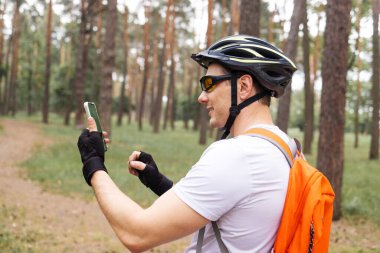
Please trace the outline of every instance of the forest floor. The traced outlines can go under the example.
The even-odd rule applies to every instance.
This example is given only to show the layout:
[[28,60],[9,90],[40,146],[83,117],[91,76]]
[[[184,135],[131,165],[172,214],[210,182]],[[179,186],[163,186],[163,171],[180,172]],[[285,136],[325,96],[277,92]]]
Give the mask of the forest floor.
[[[2,128],[0,136],[0,248],[14,252],[127,252],[114,234],[100,210],[95,200],[89,201],[73,197],[67,197],[49,192],[44,189],[37,183],[28,179],[25,170],[20,168],[20,164],[31,156],[36,149],[40,150],[53,145],[54,141],[43,136],[40,125],[32,123],[7,119],[0,120]],[[343,219],[333,223],[330,252],[380,252],[380,227],[368,221],[359,219],[352,220]],[[148,252],[183,252],[190,239],[185,238],[156,248]]]

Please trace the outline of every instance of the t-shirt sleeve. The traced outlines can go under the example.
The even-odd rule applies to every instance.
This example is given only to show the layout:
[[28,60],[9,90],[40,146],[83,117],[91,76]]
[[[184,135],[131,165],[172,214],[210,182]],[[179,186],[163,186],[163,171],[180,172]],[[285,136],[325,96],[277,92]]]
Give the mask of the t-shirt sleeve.
[[202,216],[212,221],[216,221],[224,214],[232,208],[244,197],[243,194],[247,192],[244,188],[249,186],[247,174],[246,176],[244,170],[239,170],[239,163],[244,162],[244,157],[239,151],[238,147],[224,141],[218,141],[210,146],[203,154],[200,159],[191,169],[186,176],[182,179],[174,186],[174,190],[178,197]]

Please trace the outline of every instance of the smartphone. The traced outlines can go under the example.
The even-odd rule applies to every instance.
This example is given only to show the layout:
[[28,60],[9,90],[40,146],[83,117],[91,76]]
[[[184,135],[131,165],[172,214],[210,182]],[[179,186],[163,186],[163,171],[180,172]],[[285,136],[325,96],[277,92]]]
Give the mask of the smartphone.
[[[84,104],[84,108],[86,112],[87,117],[91,117],[94,118],[96,125],[98,133],[99,132],[103,133],[101,126],[100,120],[96,107],[95,103],[91,102],[85,102]],[[104,139],[103,134],[102,135],[104,147],[104,150],[107,151],[107,145]]]

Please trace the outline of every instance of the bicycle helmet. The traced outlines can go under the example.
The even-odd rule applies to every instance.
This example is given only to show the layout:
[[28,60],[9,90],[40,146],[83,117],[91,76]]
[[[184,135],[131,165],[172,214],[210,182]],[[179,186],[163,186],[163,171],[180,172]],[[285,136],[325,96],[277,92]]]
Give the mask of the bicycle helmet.
[[[233,76],[231,80],[231,105],[229,117],[224,128],[225,132],[221,139],[226,138],[234,121],[241,109],[265,96],[271,95],[277,98],[283,95],[286,87],[291,81],[293,73],[297,69],[295,64],[288,58],[284,55],[282,51],[267,42],[252,36],[246,35],[235,35],[226,37],[214,43],[207,49],[196,54],[192,54],[191,58],[203,67],[207,69],[210,64],[214,62],[218,63],[231,72]],[[258,84],[265,88],[263,92],[257,94],[237,106],[237,80],[238,76],[234,73],[241,73],[241,72],[250,74]]]

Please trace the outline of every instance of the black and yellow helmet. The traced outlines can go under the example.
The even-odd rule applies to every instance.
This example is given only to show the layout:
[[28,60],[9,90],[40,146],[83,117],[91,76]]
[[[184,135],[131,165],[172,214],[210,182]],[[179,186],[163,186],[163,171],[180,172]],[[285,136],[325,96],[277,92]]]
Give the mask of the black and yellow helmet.
[[214,43],[207,49],[191,56],[192,58],[207,70],[209,63],[216,62],[232,72],[245,72],[251,74],[254,79],[262,86],[271,91],[273,97],[278,97],[282,96],[287,85],[291,82],[292,76],[296,68],[295,64],[283,54],[281,50],[262,40],[252,36],[244,35],[236,35],[226,37]]

